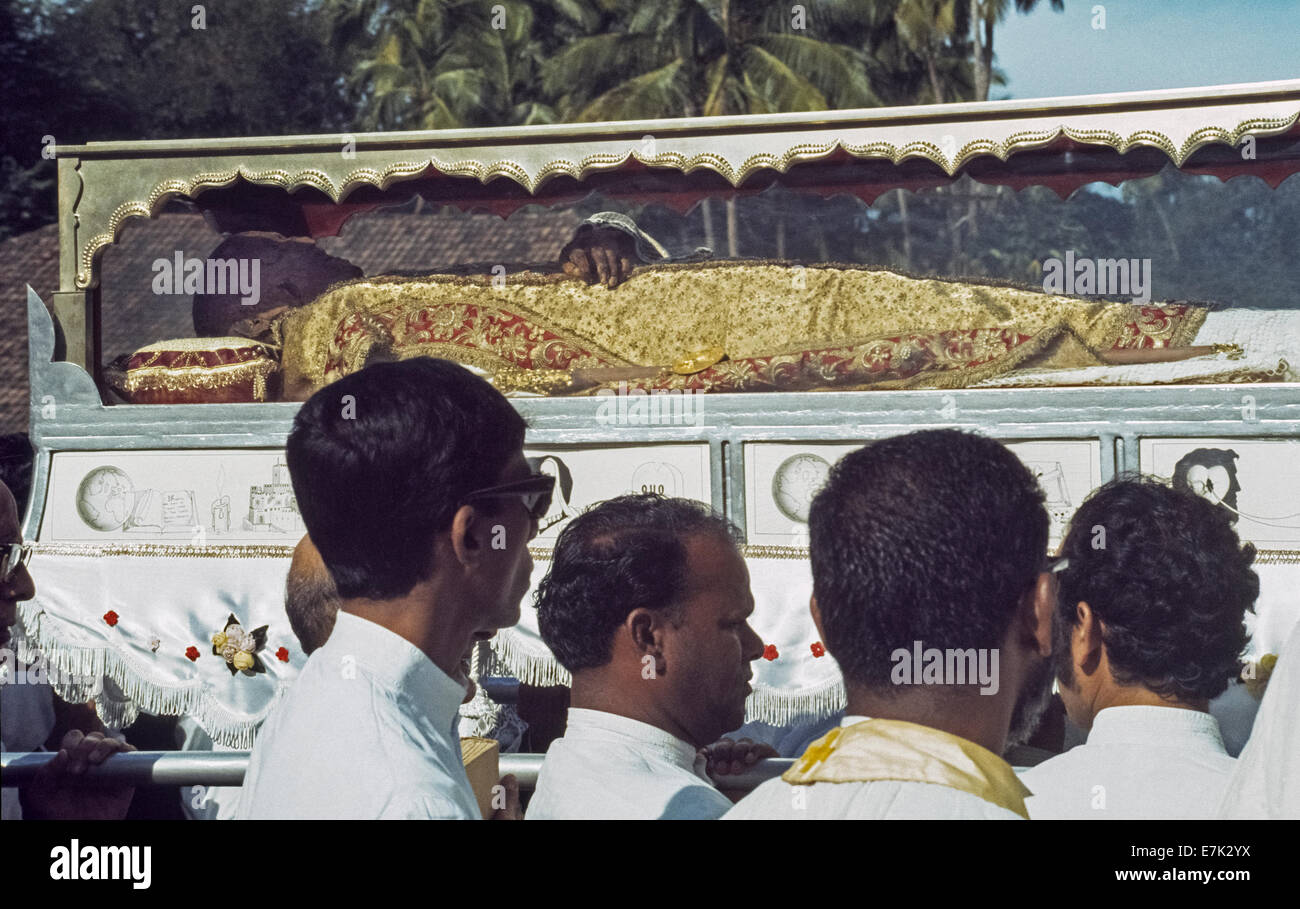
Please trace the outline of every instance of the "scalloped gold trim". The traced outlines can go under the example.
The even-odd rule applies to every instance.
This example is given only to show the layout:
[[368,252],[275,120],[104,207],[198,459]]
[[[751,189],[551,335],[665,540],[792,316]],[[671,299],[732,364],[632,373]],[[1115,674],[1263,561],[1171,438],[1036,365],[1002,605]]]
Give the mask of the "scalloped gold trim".
[[1176,147],[1169,138],[1158,132],[1147,130],[1140,130],[1130,134],[1126,140],[1110,130],[1084,130],[1067,127],[1063,129],[1064,134],[1073,140],[1093,144],[1105,144],[1123,154],[1136,145],[1147,145],[1159,148],[1179,167],[1199,148],[1216,142],[1235,146],[1246,133],[1257,131],[1277,132],[1287,130],[1300,119],[1300,112],[1289,117],[1281,118],[1255,118],[1241,122],[1231,131],[1215,126],[1203,127],[1192,132],[1180,147]]
[[913,141],[900,146],[888,141],[861,143],[840,141],[795,143],[779,156],[766,151],[749,157],[737,168],[726,157],[713,151],[687,155],[673,150],[645,157],[633,148],[622,154],[603,152],[586,155],[576,162],[567,158],[554,159],[540,167],[534,175],[516,161],[444,161],[435,155],[392,164],[380,170],[362,166],[348,173],[337,186],[325,171],[311,167],[292,174],[282,169],[255,170],[243,165],[231,171],[201,173],[188,180],[173,178],[157,184],[145,200],[122,203],[110,215],[106,231],[93,236],[81,249],[75,287],[85,290],[91,283],[95,260],[102,249],[115,242],[125,221],[133,217],[152,217],[166,200],[176,195],[191,196],[199,189],[228,185],[239,178],[255,184],[274,185],[289,191],[308,186],[318,189],[338,203],[355,188],[366,184],[384,190],[396,180],[412,177],[431,167],[446,175],[474,178],[485,184],[499,177],[509,178],[533,194],[548,179],[563,174],[580,181],[593,171],[615,169],[631,158],[647,166],[672,168],[688,174],[700,169],[713,170],[737,187],[758,170],[772,169],[784,174],[795,163],[822,158],[840,148],[857,158],[885,158],[896,164],[916,156],[934,162],[951,177],[971,159],[989,154],[1004,161],[1015,151],[1046,145],[1062,135],[1080,143],[1109,146],[1122,154],[1138,144],[1160,148],[1179,168],[1199,147],[1217,142],[1235,146],[1246,133],[1261,132],[1272,134],[1290,129],[1300,118],[1300,110],[1288,117],[1257,117],[1240,122],[1233,130],[1211,125],[1194,131],[1179,147],[1160,131],[1138,130],[1124,136],[1112,130],[1069,127],[1015,132],[1001,140],[983,138],[967,141],[950,161],[943,148],[931,141]]

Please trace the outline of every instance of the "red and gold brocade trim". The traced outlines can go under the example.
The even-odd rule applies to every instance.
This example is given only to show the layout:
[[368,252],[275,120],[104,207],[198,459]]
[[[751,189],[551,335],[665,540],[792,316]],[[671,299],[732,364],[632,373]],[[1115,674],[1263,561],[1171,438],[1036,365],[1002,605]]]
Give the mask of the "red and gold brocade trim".
[[1204,321],[1207,310],[1203,307],[1180,304],[1167,303],[1158,305],[1141,305],[1133,304],[1134,318],[1121,324],[1118,335],[1110,349],[1156,349],[1187,346],[1191,344]]
[[724,361],[692,375],[663,374],[658,378],[629,382],[628,386],[649,389],[677,389],[708,392],[778,390],[797,390],[819,387],[903,382],[920,376],[948,372],[963,372],[997,363],[1033,338],[1008,329],[992,328],[902,334],[856,344]]
[[424,353],[447,357],[491,370],[504,367],[513,370],[566,371],[576,368],[627,366],[628,362],[587,345],[582,345],[537,320],[499,308],[469,303],[444,303],[415,308],[399,305],[384,310],[352,313],[341,320],[330,343],[325,378],[329,382],[363,366],[365,357],[376,343],[389,347],[396,356],[408,356]]

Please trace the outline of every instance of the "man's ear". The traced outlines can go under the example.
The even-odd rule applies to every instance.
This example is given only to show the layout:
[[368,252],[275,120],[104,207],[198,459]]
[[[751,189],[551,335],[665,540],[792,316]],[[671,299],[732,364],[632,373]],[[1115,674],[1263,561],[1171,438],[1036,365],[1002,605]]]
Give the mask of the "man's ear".
[[1104,629],[1099,618],[1086,601],[1080,601],[1076,607],[1076,624],[1070,636],[1070,641],[1074,663],[1079,670],[1089,676],[1096,672],[1102,660],[1104,641]]
[[631,611],[623,623],[623,627],[639,660],[648,655],[654,659],[657,674],[662,674],[666,669],[666,662],[664,658],[664,625],[658,612],[644,608],[638,608]]
[[1041,572],[1038,577],[1025,602],[1024,617],[1027,636],[1040,657],[1046,658],[1052,655],[1052,620],[1057,600],[1055,582],[1050,572]]
[[482,561],[488,548],[490,525],[484,512],[470,505],[462,505],[454,515],[449,536],[451,546],[457,560],[465,568],[477,567]]

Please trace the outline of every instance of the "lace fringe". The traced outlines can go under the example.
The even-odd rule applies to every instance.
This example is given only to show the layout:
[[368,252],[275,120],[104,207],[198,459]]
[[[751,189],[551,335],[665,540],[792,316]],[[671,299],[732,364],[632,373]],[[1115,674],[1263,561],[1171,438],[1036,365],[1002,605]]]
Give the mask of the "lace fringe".
[[[200,679],[177,686],[144,680],[128,656],[100,647],[91,648],[67,645],[44,631],[44,610],[30,603],[18,604],[22,628],[14,640],[17,657],[28,664],[40,660],[56,693],[68,703],[83,703],[94,698],[97,713],[106,726],[119,730],[133,723],[140,714],[192,717],[217,744],[237,750],[251,750],[257,729],[284,696],[287,686],[277,686],[274,695],[258,717],[252,719],[225,708]],[[102,691],[95,691],[97,679],[105,679]]]
[[539,687],[545,687],[571,684],[571,676],[546,649],[538,651],[524,638],[510,629],[502,629],[490,640],[492,657],[489,674],[516,677],[522,684]]
[[814,688],[799,690],[780,690],[756,683],[754,691],[746,701],[746,722],[763,722],[773,726],[788,727],[815,722],[846,708],[845,692],[841,683],[836,679]]
[[[760,721],[779,727],[817,721],[847,706],[842,684],[837,680],[831,680],[816,687],[794,691],[774,689],[758,683],[746,702],[746,722]],[[532,642],[509,629],[503,629],[490,641],[492,658],[484,674],[510,676],[518,679],[523,684],[540,687],[571,684],[571,677],[547,651],[541,651]]]

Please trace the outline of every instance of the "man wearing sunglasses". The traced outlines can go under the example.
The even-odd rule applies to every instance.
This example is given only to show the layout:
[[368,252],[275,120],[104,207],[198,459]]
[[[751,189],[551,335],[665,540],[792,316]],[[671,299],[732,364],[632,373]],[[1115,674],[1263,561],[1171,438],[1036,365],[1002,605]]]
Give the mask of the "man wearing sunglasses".
[[[298,413],[285,450],[292,481],[307,531],[337,587],[340,608],[328,641],[311,655],[295,685],[261,730],[245,781],[238,816],[245,818],[474,818],[480,814],[461,762],[456,726],[465,687],[457,679],[460,659],[472,642],[517,622],[533,565],[527,547],[548,507],[553,478],[536,475],[522,453],[525,422],[499,392],[461,366],[442,360],[420,358],[372,365],[315,393]],[[517,790],[507,777],[505,793],[517,804]],[[518,812],[510,803],[500,816]]]
[[[21,801],[17,789],[4,789],[0,802],[0,816],[5,820],[26,819],[122,819],[126,814],[134,793],[133,787],[106,788],[87,781],[83,773],[88,767],[98,765],[115,753],[136,750],[123,741],[107,736],[101,725],[88,733],[70,728],[63,737],[55,758],[40,771],[35,782],[22,792]],[[33,579],[26,567],[31,555],[31,545],[22,542],[16,502],[8,487],[0,480],[0,651],[7,665],[0,666],[0,672],[13,673],[15,656],[9,649],[11,635],[10,628],[17,620],[17,603],[34,598],[36,591]],[[8,750],[1,741],[0,750]]]

